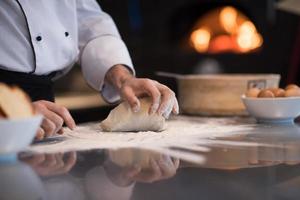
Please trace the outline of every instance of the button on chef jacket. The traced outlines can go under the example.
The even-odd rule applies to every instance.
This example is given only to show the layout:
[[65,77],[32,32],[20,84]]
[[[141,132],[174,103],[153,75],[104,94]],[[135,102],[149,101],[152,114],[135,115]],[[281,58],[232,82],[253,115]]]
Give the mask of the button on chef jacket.
[[29,73],[31,72],[37,75],[46,75],[54,71],[58,71],[62,74],[67,72],[71,68],[75,62],[79,62],[81,66],[84,77],[91,86],[102,93],[106,100],[113,102],[120,98],[116,90],[112,85],[104,83],[104,78],[107,71],[113,66],[117,64],[123,64],[130,68],[134,71],[128,50],[123,42],[113,21],[109,15],[103,12],[95,0],[0,0],[0,68],[6,70]]

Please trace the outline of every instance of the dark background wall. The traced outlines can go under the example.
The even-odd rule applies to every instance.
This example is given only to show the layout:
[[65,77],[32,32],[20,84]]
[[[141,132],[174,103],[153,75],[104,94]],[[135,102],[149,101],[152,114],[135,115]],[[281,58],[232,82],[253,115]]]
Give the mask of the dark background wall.
[[[111,15],[118,27],[122,37],[127,45],[133,60],[138,76],[143,77],[147,77],[156,79],[166,84],[176,91],[176,85],[174,80],[154,76],[156,71],[162,71],[173,72],[183,74],[194,73],[197,66],[207,60],[212,60],[216,62],[223,68],[223,72],[228,73],[278,73],[282,75],[282,80],[281,85],[287,84],[288,73],[291,67],[293,53],[297,47],[297,38],[300,34],[300,25],[298,16],[282,11],[275,9],[275,0],[171,0],[98,0],[99,3],[103,10]],[[193,50],[187,43],[187,38],[195,22],[204,14],[211,9],[222,5],[231,5],[239,9],[252,20],[263,37],[264,41],[263,47],[259,51],[243,55],[230,53],[224,53],[215,55],[209,54],[200,54]],[[62,84],[67,81],[73,80],[77,90],[84,81],[79,81],[75,78],[69,78],[81,76],[79,68],[76,66],[72,73],[57,83],[57,90],[61,91],[72,90],[71,84]],[[289,79],[299,84],[299,74],[296,69],[295,73],[290,73]],[[298,62],[297,68],[300,67]]]
[[[135,65],[140,76],[149,76],[153,77],[154,72],[160,70],[186,74],[187,73],[192,73],[196,64],[202,60],[208,58],[216,59],[224,68],[224,72],[231,73],[280,73],[283,77],[283,82],[286,81],[287,72],[290,65],[292,52],[296,38],[299,19],[297,16],[278,10],[271,3],[274,1],[250,0],[222,1],[188,0],[159,1],[158,0],[99,0],[102,9],[110,14],[114,19],[131,53]],[[259,51],[251,54],[241,55],[229,53],[216,55],[200,54],[191,49],[186,47],[184,43],[194,24],[199,17],[212,8],[217,7],[223,5],[232,5],[242,11],[254,22],[264,39],[264,47]]]
[[[175,79],[165,78],[155,76],[155,71],[164,71],[185,74],[194,73],[198,66],[213,61],[218,63],[222,68],[224,73],[278,73],[282,75],[281,85],[285,85],[288,77],[288,73],[291,69],[293,57],[299,59],[299,55],[295,55],[296,50],[300,45],[300,39],[296,40],[300,35],[299,17],[276,9],[273,0],[234,0],[232,1],[212,0],[99,0],[99,3],[104,11],[110,14],[113,18],[118,27],[123,39],[127,45],[133,60],[138,76],[153,78],[167,85],[176,92],[177,90]],[[210,54],[200,54],[194,51],[187,43],[187,39],[195,22],[204,14],[211,9],[223,5],[231,5],[236,7],[249,17],[262,35],[264,40],[263,46],[259,51],[243,55],[230,53],[226,53],[214,55]],[[55,88],[57,96],[64,96],[70,93],[75,96],[87,93],[96,92],[88,87],[83,78],[79,67],[77,64],[70,73],[55,83]],[[97,108],[74,110],[72,112],[73,117],[79,122],[98,120],[107,116],[110,108]],[[298,61],[295,72],[290,73],[289,79],[294,78],[294,82],[300,84],[300,79],[298,69],[300,67]]]

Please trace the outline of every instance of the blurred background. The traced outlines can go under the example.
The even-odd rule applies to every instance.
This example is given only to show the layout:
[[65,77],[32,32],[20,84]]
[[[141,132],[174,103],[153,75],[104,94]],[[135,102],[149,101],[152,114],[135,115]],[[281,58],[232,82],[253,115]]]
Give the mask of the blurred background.
[[[228,73],[276,73],[281,74],[281,86],[290,83],[300,84],[300,0],[174,0],[170,1],[148,0],[97,0],[104,11],[111,15],[115,22],[123,39],[127,45],[137,72],[137,76],[155,79],[169,86],[175,91],[177,90],[175,79],[156,76],[155,72],[160,71],[182,74],[205,74]],[[57,102],[67,106],[73,113],[78,121],[87,121],[100,118],[100,113],[106,114],[109,108],[103,106],[108,105],[100,98],[98,93],[89,88],[82,77],[80,67],[76,65],[69,74],[56,82],[55,87],[57,98]]]

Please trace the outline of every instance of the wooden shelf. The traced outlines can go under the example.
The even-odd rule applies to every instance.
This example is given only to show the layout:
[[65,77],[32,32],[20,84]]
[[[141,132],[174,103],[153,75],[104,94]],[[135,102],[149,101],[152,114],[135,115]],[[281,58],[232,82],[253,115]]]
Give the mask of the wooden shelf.
[[55,99],[56,103],[65,107],[71,110],[80,109],[86,109],[91,108],[108,106],[109,104],[105,102],[99,93],[89,93],[85,94],[71,93],[66,93],[68,94],[63,94],[56,97]]

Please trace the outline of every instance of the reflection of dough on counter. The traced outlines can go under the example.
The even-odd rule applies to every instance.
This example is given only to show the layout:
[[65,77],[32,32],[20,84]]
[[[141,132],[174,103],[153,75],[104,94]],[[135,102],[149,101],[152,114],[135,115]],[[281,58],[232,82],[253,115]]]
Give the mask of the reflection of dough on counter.
[[136,184],[131,184],[127,186],[119,186],[113,182],[111,180],[107,173],[102,166],[97,166],[87,172],[84,179],[85,185],[86,190],[89,198],[86,197],[85,199],[106,200],[131,200],[132,191],[135,185]]
[[143,169],[147,169],[151,168],[151,164],[150,161],[151,159],[158,160],[161,156],[161,154],[152,151],[139,149],[127,148],[129,149],[112,150],[108,151],[108,154],[111,161],[119,166],[124,167],[133,167],[135,164]]
[[165,118],[156,114],[149,115],[148,112],[151,105],[151,98],[144,98],[140,99],[141,107],[139,112],[135,113],[132,111],[128,103],[124,102],[119,105],[111,111],[107,118],[103,121],[102,121],[100,125],[103,131],[162,131],[165,126]]

